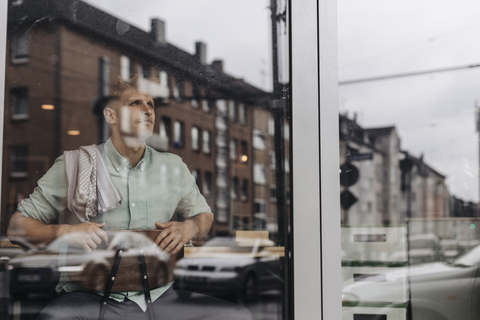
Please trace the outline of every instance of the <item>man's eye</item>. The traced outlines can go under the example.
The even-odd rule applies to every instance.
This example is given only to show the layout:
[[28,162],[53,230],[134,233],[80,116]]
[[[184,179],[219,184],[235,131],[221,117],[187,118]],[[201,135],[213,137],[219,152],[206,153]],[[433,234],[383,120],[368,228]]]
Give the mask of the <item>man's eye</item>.
[[154,108],[154,103],[153,102],[149,102],[148,105],[149,106],[152,108]]

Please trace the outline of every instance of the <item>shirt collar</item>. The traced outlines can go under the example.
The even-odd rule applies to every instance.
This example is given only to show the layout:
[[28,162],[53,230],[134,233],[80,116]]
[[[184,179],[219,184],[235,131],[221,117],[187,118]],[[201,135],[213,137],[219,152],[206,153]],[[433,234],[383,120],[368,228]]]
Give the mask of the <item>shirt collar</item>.
[[[106,142],[105,145],[106,154],[109,159],[117,172],[119,172],[122,168],[126,167],[127,168],[131,168],[131,163],[118,153],[113,144],[110,137]],[[147,145],[145,151],[142,157],[137,166],[142,172],[145,170],[147,152],[151,152],[150,151]]]

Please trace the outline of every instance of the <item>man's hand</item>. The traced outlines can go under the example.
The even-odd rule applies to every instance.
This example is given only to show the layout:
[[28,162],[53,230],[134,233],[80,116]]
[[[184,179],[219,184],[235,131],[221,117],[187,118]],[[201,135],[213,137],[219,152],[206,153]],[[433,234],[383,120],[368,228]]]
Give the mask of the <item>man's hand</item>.
[[108,237],[105,231],[100,228],[106,227],[106,223],[92,223],[82,223],[74,225],[60,225],[57,233],[57,237],[63,236],[64,240],[70,245],[84,249],[84,251],[89,252],[96,249],[101,243],[108,244]]
[[187,219],[183,222],[178,222],[156,223],[156,228],[163,229],[157,237],[156,236],[155,242],[161,249],[171,254],[175,254],[187,243],[191,240],[199,240],[207,234],[211,227],[213,220],[213,215],[208,212],[203,212]]
[[154,241],[161,249],[171,254],[175,254],[180,251],[183,246],[191,240],[198,234],[199,230],[197,224],[192,220],[187,220],[183,222],[156,223],[157,228],[163,229]]
[[[105,226],[105,223],[82,223],[74,225],[60,224],[45,224],[33,218],[23,216],[20,212],[16,212],[11,218],[9,227],[6,234],[10,237],[20,237],[25,239],[35,245],[44,245],[48,244],[54,240],[69,233],[75,233],[75,236],[69,237],[66,241],[70,244],[80,247],[89,252],[97,247],[101,242],[108,243],[108,238],[105,232],[101,228]],[[77,236],[78,232],[82,236]]]

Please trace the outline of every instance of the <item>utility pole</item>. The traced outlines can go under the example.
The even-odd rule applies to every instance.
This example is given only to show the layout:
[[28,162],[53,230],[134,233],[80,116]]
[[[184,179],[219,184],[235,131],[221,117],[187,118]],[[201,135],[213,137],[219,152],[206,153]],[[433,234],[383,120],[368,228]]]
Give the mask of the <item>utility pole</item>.
[[281,20],[285,21],[285,12],[279,15],[278,11],[277,0],[270,0],[271,18],[272,42],[272,63],[273,91],[271,105],[274,122],[275,171],[276,191],[277,221],[277,244],[284,247],[284,257],[282,265],[284,285],[282,289],[282,311],[283,319],[288,319],[292,318],[292,311],[289,307],[289,297],[292,298],[292,288],[290,288],[291,270],[291,259],[289,259],[291,250],[291,244],[288,240],[288,217],[286,207],[285,161],[284,121],[287,100],[284,96],[286,92],[285,87],[279,80],[278,35],[278,25]]

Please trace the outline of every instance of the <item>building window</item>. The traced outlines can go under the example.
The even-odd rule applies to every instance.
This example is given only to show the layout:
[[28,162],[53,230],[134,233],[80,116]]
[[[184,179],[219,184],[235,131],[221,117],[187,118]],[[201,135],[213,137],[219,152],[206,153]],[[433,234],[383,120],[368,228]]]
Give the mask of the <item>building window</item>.
[[222,99],[221,100],[217,100],[216,105],[217,114],[223,116],[227,116],[227,101]]
[[191,103],[192,108],[197,109],[198,109],[198,104],[197,100],[193,99],[192,98]]
[[232,139],[231,138],[229,147],[230,149],[230,159],[232,160],[236,160],[237,158],[237,141],[236,139]]
[[150,74],[151,68],[149,64],[142,63],[141,65],[141,69],[143,78],[148,79],[150,78]]
[[167,87],[169,86],[168,81],[168,74],[167,72],[162,70],[161,72],[160,70],[159,76],[160,84],[165,87]]
[[11,55],[12,63],[23,63],[28,61],[29,56],[29,52],[28,33],[26,30],[25,32],[14,34],[12,38],[11,49]]
[[99,58],[99,84],[98,82],[99,88],[99,96],[104,97],[108,96],[109,94],[109,85],[110,75],[109,58],[105,56],[103,56]]
[[13,178],[18,178],[27,177],[28,173],[27,169],[28,157],[28,150],[27,146],[10,146],[10,176]]
[[200,131],[198,127],[192,127],[191,132],[192,146],[192,150],[198,151],[200,148]]
[[227,145],[227,132],[225,131],[217,131],[216,138],[216,146],[219,147],[226,147]]
[[285,123],[284,126],[284,140],[288,142],[289,140],[290,142],[290,128],[288,123]]
[[240,222],[240,218],[236,216],[234,216],[232,222],[232,229],[235,230],[241,230]]
[[175,77],[175,83],[174,88],[173,95],[175,99],[181,99],[184,95],[184,83],[183,79],[179,77]]
[[270,184],[270,201],[272,202],[276,202],[276,185],[272,184],[271,186]]
[[212,173],[210,172],[204,172],[204,177],[202,187],[203,194],[204,196],[208,196],[211,195],[212,189]]
[[266,179],[265,168],[263,164],[256,164],[258,163],[254,164],[254,170],[253,175],[254,181],[256,184],[260,184],[262,185],[266,183]]
[[162,142],[161,141],[163,148],[161,149],[166,151],[169,149],[168,147],[170,143],[171,131],[171,119],[167,117],[162,117],[160,121],[159,128],[159,136]]
[[203,130],[202,134],[203,142],[203,152],[206,154],[210,154],[211,150],[211,135],[210,131],[206,130]]
[[10,91],[11,99],[11,120],[21,120],[28,119],[29,114],[28,111],[28,88],[15,88]]
[[217,155],[216,164],[217,166],[222,168],[226,168],[228,164],[227,153],[227,152],[226,148],[218,148],[217,151]]
[[202,99],[202,108],[204,112],[209,113],[211,109],[210,105],[208,101],[204,99],[203,101]]
[[191,170],[192,175],[195,179],[196,180],[196,184],[199,190],[201,190],[201,175],[200,171],[196,169],[192,169],[192,172]]
[[125,81],[130,81],[131,67],[130,60],[128,56],[122,55],[120,58],[120,75],[122,80]]
[[271,170],[275,170],[276,166],[276,164],[275,151],[269,151],[269,162],[270,168]]
[[179,121],[175,121],[174,124],[174,137],[173,146],[175,149],[179,149],[183,147],[185,142],[185,128],[184,123]]
[[219,171],[218,169],[216,176],[217,174],[216,181],[216,186],[220,188],[227,188],[228,186],[228,180],[226,171],[223,170],[225,169],[220,169]]
[[263,134],[263,133],[258,130],[253,130],[253,147],[258,150],[265,150],[265,138]]
[[254,229],[257,230],[265,230],[266,228],[266,208],[265,201],[261,199],[256,199],[254,203]]
[[228,100],[228,104],[229,114],[230,120],[235,121],[237,120],[237,113],[236,106],[234,101],[230,100],[229,102]]
[[270,117],[269,116],[268,123],[268,133],[270,136],[274,136],[275,132],[275,126],[274,119]]
[[248,180],[246,179],[242,179],[241,184],[241,194],[240,196],[242,201],[246,201],[248,198]]
[[247,121],[247,113],[245,105],[242,103],[240,104],[239,105],[239,120],[241,124],[245,124]]
[[290,171],[290,165],[289,156],[285,156],[284,163],[285,167],[284,169],[285,173],[289,173]]
[[245,141],[241,141],[241,153],[240,158],[241,162],[246,163],[248,160],[248,143]]
[[233,177],[232,181],[231,192],[231,198],[233,199],[237,199],[239,196],[239,179],[237,177]]
[[216,216],[217,221],[223,223],[228,221],[228,193],[225,191],[218,191],[217,195],[216,204],[217,213]]

